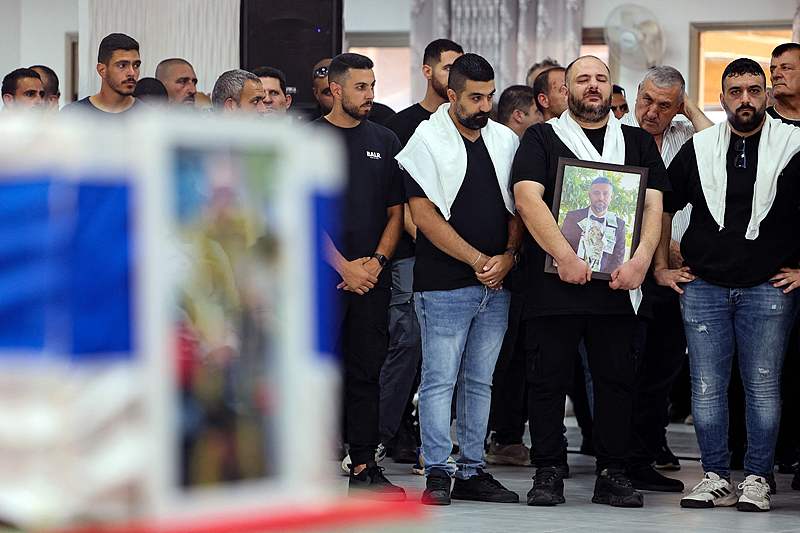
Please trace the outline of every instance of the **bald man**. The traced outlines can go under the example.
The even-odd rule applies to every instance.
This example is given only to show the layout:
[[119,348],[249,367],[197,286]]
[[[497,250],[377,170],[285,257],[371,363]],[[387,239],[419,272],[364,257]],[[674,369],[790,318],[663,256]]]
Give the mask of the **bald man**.
[[[644,499],[627,478],[626,465],[630,441],[635,371],[633,350],[638,321],[633,306],[660,238],[662,190],[669,189],[665,167],[652,136],[641,129],[623,125],[611,114],[611,85],[608,67],[595,56],[582,56],[566,67],[567,109],[559,118],[530,127],[523,137],[512,168],[512,182],[518,210],[532,238],[529,250],[530,268],[526,299],[526,347],[530,361],[537,361],[529,370],[529,407],[536,472],[528,500],[529,505],[553,505],[564,503],[563,482],[557,467],[562,460],[563,402],[573,374],[574,355],[581,341],[585,343],[594,389],[594,433],[598,474],[592,502],[620,507],[641,507]],[[593,279],[592,274],[603,267],[587,263],[565,237],[552,214],[559,157],[649,168],[640,243],[636,249],[625,253],[623,262],[612,269],[609,280]],[[552,256],[557,264],[558,274],[544,273],[545,254]],[[613,224],[605,212],[594,221],[605,228]],[[612,201],[608,208],[616,209]]]
[[184,59],[180,58],[171,58],[162,61],[157,65],[155,78],[162,82],[167,90],[169,103],[179,105],[194,106],[198,80],[192,65]]

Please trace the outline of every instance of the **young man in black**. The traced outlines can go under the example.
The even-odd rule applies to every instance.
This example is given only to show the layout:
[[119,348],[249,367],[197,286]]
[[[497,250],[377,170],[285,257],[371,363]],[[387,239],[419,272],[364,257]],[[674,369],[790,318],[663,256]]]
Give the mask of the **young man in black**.
[[137,99],[133,95],[140,73],[141,62],[139,54],[139,42],[124,34],[114,33],[104,37],[100,44],[98,54],[97,72],[102,81],[100,92],[73,103],[65,107],[63,111],[70,111],[81,110],[107,114],[118,114],[127,112],[134,109],[139,105]]
[[[508,179],[518,139],[511,129],[489,120],[495,90],[493,69],[483,57],[466,53],[454,62],[448,78],[448,104],[441,105],[428,121],[422,122],[397,158],[405,170],[406,191],[414,220],[418,227],[414,284],[415,309],[420,325],[423,351],[419,407],[423,453],[427,480],[421,502],[432,505],[449,505],[451,498],[502,503],[518,503],[519,495],[505,488],[484,470],[484,443],[490,407],[492,375],[507,325],[510,296],[502,283],[513,265],[522,230],[514,214]],[[461,451],[455,466],[447,462],[453,446],[450,435],[452,398],[457,383],[457,430]],[[451,495],[450,476],[457,477]]]
[[[637,325],[634,305],[641,297],[636,291],[643,281],[660,237],[661,191],[668,187],[664,165],[652,136],[640,129],[621,125],[611,112],[611,88],[608,67],[596,57],[584,56],[576,60],[567,68],[568,110],[553,122],[535,125],[527,130],[516,156],[512,177],[517,208],[533,238],[528,266],[527,348],[532,365],[529,395],[529,410],[533,437],[534,463],[537,468],[532,489],[528,494],[528,505],[555,505],[564,502],[562,479],[557,467],[562,458],[562,426],[565,395],[573,374],[574,355],[581,340],[585,342],[594,390],[594,437],[598,475],[592,502],[636,508],[643,505],[642,495],[634,490],[625,473],[630,438],[635,366],[634,342]],[[560,231],[551,211],[559,157],[573,158],[647,167],[648,179],[640,244],[631,258],[611,274],[611,281],[592,280],[590,265],[580,259]],[[558,265],[558,274],[544,273],[545,254],[553,255]]]
[[[392,456],[396,462],[417,462],[417,439],[409,406],[418,370],[421,354],[419,325],[414,311],[413,296],[414,243],[416,228],[411,218],[410,211],[406,205],[404,220],[405,229],[398,244],[392,263],[392,296],[389,314],[389,351],[381,373],[381,441],[387,445],[392,442]],[[447,101],[447,78],[453,61],[464,54],[461,46],[447,39],[438,39],[428,44],[424,53],[422,71],[427,81],[426,95],[423,100],[399,112],[388,121],[386,126],[396,133],[402,146],[406,144],[418,125],[429,117],[443,103]]]
[[388,348],[388,315],[392,271],[387,267],[403,229],[403,196],[400,170],[394,157],[400,151],[400,144],[393,132],[367,119],[373,101],[375,80],[372,61],[363,55],[346,53],[335,57],[330,63],[328,74],[333,101],[332,111],[315,122],[335,131],[344,140],[347,150],[349,168],[340,230],[329,244],[328,261],[339,275],[342,305],[340,340],[344,371],[344,403],[346,434],[351,460],[349,485],[351,494],[387,499],[405,499],[404,490],[389,483],[373,460],[379,441],[379,376]]

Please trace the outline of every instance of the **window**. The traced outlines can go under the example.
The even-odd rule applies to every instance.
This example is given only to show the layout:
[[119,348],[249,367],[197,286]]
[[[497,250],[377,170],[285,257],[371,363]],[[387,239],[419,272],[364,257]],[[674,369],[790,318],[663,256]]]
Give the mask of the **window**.
[[719,102],[721,76],[727,64],[738,57],[748,57],[760,63],[767,75],[767,85],[770,86],[769,67],[772,50],[779,44],[792,41],[792,29],[791,22],[755,26],[752,24],[740,25],[722,24],[692,24],[692,63],[690,81],[691,97],[697,101],[711,120],[717,123],[726,120],[726,115]]
[[348,52],[363,54],[372,59],[375,65],[374,70],[376,79],[375,100],[390,107],[397,112],[411,105],[411,53],[409,45],[409,38],[407,33],[347,33],[346,38]]

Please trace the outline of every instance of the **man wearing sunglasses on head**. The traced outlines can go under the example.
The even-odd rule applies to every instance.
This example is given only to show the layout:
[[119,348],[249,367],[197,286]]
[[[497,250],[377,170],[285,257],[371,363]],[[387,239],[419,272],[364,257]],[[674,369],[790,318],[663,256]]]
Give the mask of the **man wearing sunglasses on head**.
[[[692,409],[705,477],[680,501],[683,508],[707,508],[736,505],[740,511],[769,511],[774,454],[781,409],[780,396],[781,372],[788,334],[795,315],[800,275],[787,267],[796,265],[800,251],[800,225],[793,223],[800,207],[800,155],[800,130],[766,115],[765,73],[759,64],[743,57],[730,63],[723,72],[720,100],[728,121],[702,130],[683,145],[668,169],[673,192],[665,194],[665,213],[674,213],[690,202],[694,208],[680,246],[685,268],[668,270],[669,224],[665,225],[654,266],[658,281],[681,294],[681,308],[689,355],[692,389]],[[727,393],[734,351],[737,355],[746,398],[747,448],[744,464],[744,481],[739,484],[740,496],[731,483]]]
[[[315,120],[330,113],[333,107],[333,98],[328,81],[328,69],[331,62],[331,58],[325,58],[316,63],[313,68],[312,75],[312,92],[318,104],[318,108],[308,120]],[[369,120],[382,125],[386,125],[387,121],[396,114],[389,106],[373,101],[369,116]]]

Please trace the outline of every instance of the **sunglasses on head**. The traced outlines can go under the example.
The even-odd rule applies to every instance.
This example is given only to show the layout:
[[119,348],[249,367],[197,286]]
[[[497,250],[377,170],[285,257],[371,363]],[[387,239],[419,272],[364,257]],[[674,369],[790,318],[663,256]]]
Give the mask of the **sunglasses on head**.
[[313,71],[313,77],[316,78],[324,78],[328,76],[328,68],[327,66],[323,66],[318,68]]

